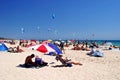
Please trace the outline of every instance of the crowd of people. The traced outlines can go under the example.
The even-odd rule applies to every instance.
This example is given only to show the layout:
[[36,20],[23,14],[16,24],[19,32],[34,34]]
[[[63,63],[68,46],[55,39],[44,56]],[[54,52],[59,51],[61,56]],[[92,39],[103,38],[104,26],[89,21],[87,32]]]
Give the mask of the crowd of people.
[[10,47],[8,48],[8,52],[14,53],[18,53],[25,52],[19,47],[21,46],[16,46],[18,47]]
[[[72,51],[73,50],[77,50],[88,51],[92,51],[88,54],[90,55],[94,55],[92,54],[96,52],[97,56],[98,54],[98,50],[97,52],[92,49],[97,48],[99,48],[99,45],[95,42],[92,41],[88,43],[87,39],[86,41],[84,41],[80,42],[79,39],[76,43],[75,41],[70,44],[66,41],[67,42],[64,42],[60,40],[58,41],[61,43],[57,44],[53,42],[52,43],[56,45],[57,47],[58,45],[58,48],[63,52],[61,53],[65,53],[65,48],[63,47],[69,47],[67,46],[73,45]],[[37,67],[39,67],[48,66],[48,62],[47,62],[43,60],[42,61],[42,57],[41,59],[40,57],[33,54],[32,54],[28,56],[27,56],[25,60],[24,66],[27,67],[34,67],[32,66]],[[20,40],[19,45],[15,47],[9,47],[8,52],[16,53],[20,53],[24,51],[19,47],[25,47],[37,44],[40,44],[40,42],[38,43],[35,41],[33,41],[29,42],[24,40]],[[78,65],[83,65],[79,62],[74,62],[70,60],[66,57],[67,58],[63,58],[63,55],[54,55],[56,56],[56,60],[61,62],[63,66],[69,66],[69,67],[73,65],[71,64]],[[9,43],[13,45],[16,43],[13,41],[13,40]],[[112,46],[110,46],[109,49],[110,50],[114,47]],[[34,61],[31,59],[35,58],[35,61]]]
[[86,40],[87,41],[79,42],[81,41],[75,42],[74,41],[73,46],[72,50],[79,50],[86,51],[90,51],[92,47],[94,47],[98,48],[99,47],[97,43],[96,42],[92,42],[92,40],[88,45],[88,41]]

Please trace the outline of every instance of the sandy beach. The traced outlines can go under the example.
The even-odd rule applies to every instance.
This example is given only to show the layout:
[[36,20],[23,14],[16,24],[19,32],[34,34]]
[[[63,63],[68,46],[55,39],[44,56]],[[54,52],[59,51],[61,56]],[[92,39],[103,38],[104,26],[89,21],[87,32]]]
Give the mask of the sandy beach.
[[0,0],[0,80],[120,80],[120,34],[120,19],[120,0]]
[[[78,65],[74,65],[71,67],[57,67],[55,68],[51,66],[53,66],[61,63],[56,61],[55,58],[55,56],[44,55],[43,53],[33,50],[32,50],[25,48],[21,48],[25,51],[21,53],[14,53],[4,52],[0,52],[0,80],[120,80],[120,51],[116,51],[112,50],[108,51],[101,51],[104,53],[104,57],[91,57],[87,55],[86,54],[90,51],[81,51],[71,50],[67,48],[65,50],[65,54],[63,54],[64,57],[68,57],[69,58],[73,60],[71,61],[77,61],[82,63],[84,65],[80,66]],[[26,56],[30,55],[32,54],[39,55],[43,60],[47,61],[49,66],[46,66],[38,69],[34,68],[24,68],[18,67],[19,64],[23,64],[25,60]],[[52,62],[54,62],[54,64],[49,64]],[[9,44],[8,46],[10,46]]]

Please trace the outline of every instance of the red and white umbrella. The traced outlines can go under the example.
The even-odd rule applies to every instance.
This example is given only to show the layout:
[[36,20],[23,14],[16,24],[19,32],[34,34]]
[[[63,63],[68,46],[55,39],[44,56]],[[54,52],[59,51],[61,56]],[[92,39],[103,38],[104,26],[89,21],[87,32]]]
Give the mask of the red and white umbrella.
[[52,48],[45,44],[40,44],[38,45],[37,45],[29,47],[31,49],[39,51],[44,53],[49,52],[54,52],[56,51]]

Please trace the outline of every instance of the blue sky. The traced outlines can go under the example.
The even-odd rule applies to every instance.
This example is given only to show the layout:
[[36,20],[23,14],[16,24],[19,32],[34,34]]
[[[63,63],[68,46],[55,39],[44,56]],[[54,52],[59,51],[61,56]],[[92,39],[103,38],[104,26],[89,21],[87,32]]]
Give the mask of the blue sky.
[[[0,37],[7,37],[17,39],[115,39],[120,40],[120,35],[119,37],[120,31],[120,0],[0,0]],[[22,29],[24,30],[22,33]]]

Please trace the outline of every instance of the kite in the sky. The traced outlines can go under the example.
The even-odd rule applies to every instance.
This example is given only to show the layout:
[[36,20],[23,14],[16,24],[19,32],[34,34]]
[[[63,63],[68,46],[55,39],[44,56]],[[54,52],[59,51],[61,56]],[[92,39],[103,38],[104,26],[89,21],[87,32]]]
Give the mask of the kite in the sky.
[[40,28],[38,25],[37,29],[39,30]]
[[52,14],[52,19],[55,19],[55,14]]
[[21,28],[21,33],[23,34],[25,32],[24,28]]
[[51,31],[53,29],[49,28],[48,27],[48,31]]

